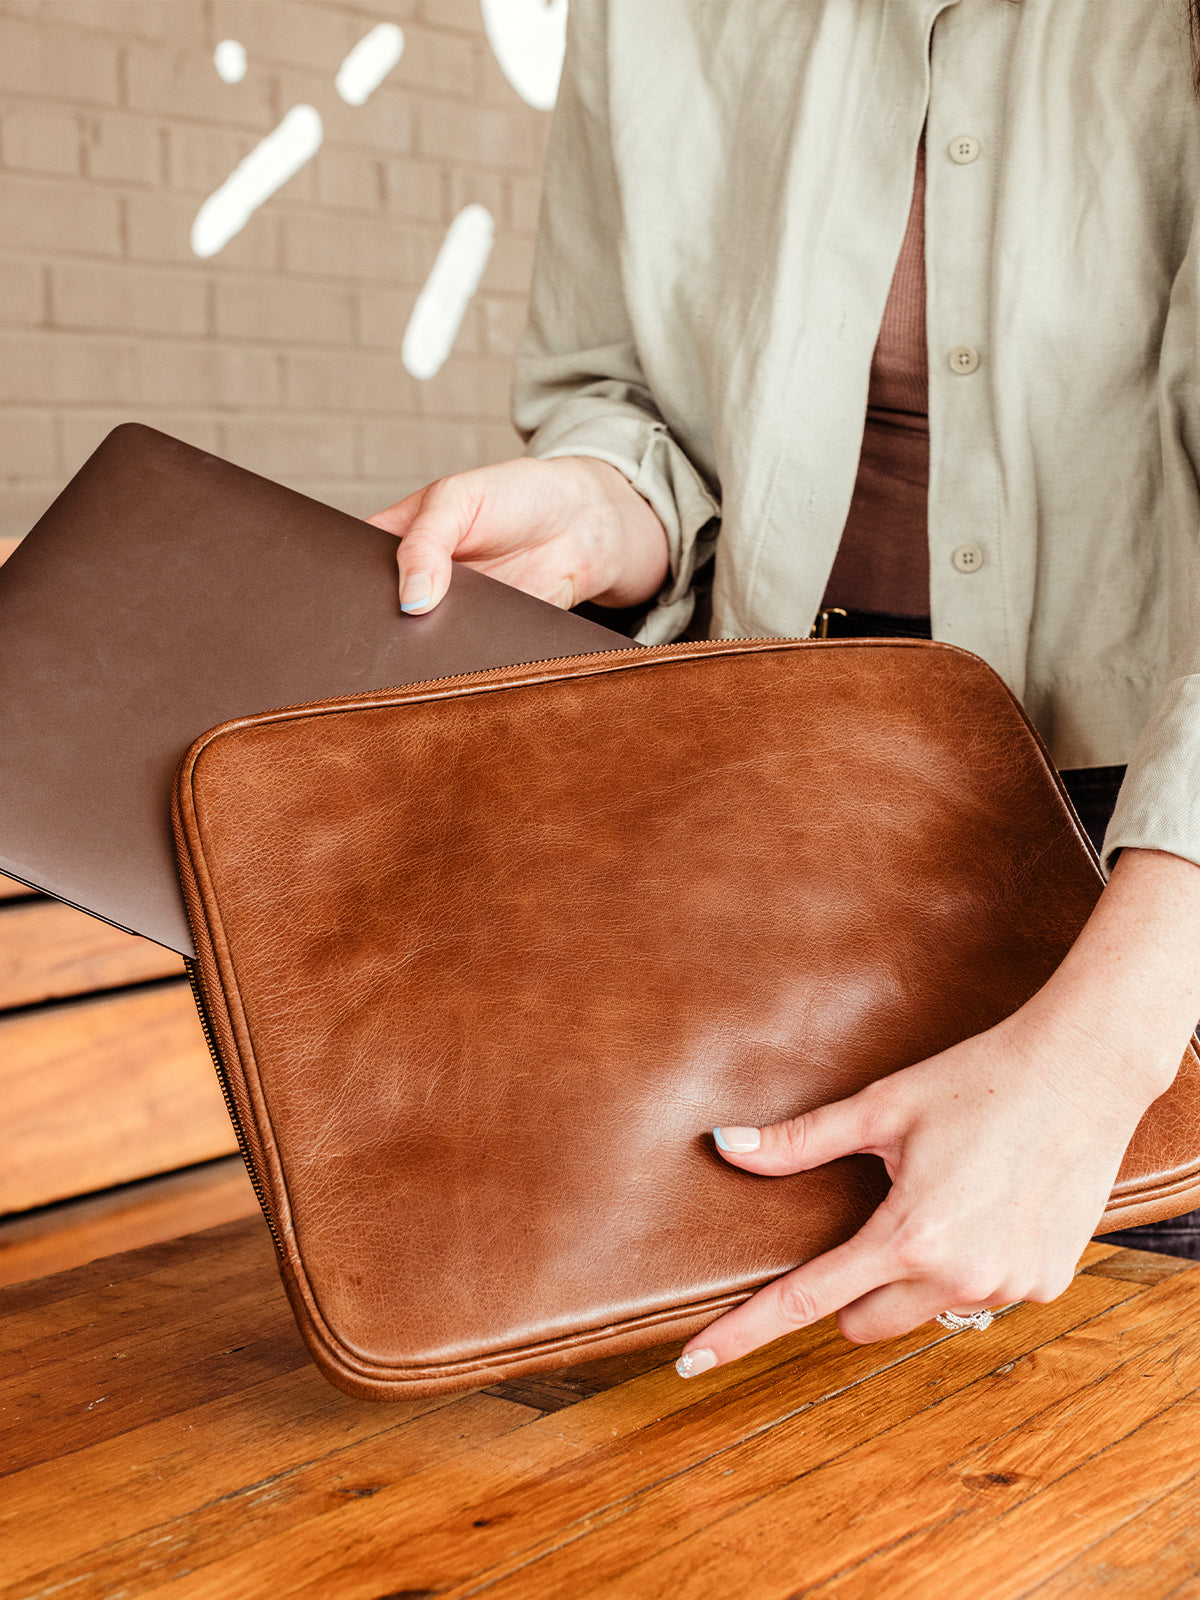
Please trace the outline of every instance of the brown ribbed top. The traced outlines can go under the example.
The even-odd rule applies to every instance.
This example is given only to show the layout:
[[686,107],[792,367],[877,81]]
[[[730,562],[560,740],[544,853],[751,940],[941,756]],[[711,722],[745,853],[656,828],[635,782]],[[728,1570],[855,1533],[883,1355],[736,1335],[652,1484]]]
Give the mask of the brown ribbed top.
[[923,138],[917,156],[913,199],[872,362],[864,436],[854,495],[822,605],[926,617],[929,612],[928,532],[927,508],[929,467],[928,376],[926,344],[924,238],[925,147]]

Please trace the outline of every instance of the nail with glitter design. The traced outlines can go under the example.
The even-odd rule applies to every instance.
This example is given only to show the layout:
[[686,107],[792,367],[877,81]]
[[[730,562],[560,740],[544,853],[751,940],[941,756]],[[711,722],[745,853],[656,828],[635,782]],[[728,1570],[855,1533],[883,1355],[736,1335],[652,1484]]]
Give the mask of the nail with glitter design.
[[684,1378],[694,1377],[718,1365],[718,1359],[710,1349],[700,1348],[684,1354],[675,1363],[677,1373]]

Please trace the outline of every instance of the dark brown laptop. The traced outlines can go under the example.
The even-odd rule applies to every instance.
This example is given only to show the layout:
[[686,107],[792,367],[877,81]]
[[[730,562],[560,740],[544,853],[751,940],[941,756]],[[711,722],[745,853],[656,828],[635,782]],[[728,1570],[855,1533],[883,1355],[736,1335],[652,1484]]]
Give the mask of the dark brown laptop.
[[111,433],[0,570],[0,872],[188,956],[194,952],[177,880],[169,823],[170,782],[182,754],[202,731],[241,714],[497,666],[628,646],[630,640],[467,569],[457,569],[447,600],[428,617],[402,617],[398,606],[393,536],[145,426],[128,424]]

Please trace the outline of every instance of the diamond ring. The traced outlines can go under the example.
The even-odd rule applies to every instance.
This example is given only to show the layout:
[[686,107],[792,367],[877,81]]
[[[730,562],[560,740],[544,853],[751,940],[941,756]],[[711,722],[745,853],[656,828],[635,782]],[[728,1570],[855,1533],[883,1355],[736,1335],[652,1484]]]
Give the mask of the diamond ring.
[[949,1331],[961,1331],[967,1329],[986,1331],[993,1323],[993,1313],[986,1308],[967,1315],[960,1315],[950,1310],[937,1314],[934,1320]]

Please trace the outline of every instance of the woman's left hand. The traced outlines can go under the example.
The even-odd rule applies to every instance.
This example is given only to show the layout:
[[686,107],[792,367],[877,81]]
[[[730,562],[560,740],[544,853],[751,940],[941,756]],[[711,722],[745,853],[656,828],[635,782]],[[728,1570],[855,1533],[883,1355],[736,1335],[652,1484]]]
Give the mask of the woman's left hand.
[[1125,851],[1085,931],[1052,980],[1025,1005],[995,1027],[879,1081],[845,1100],[764,1129],[722,1128],[725,1160],[744,1170],[773,1176],[805,1171],[852,1152],[870,1152],[884,1159],[893,1182],[889,1194],[854,1238],[770,1284],[689,1341],[678,1369],[690,1377],[835,1312],[843,1335],[859,1344],[899,1335],[947,1310],[965,1312],[1022,1301],[1049,1301],[1062,1292],[1100,1219],[1130,1138],[1146,1108],[1172,1082],[1200,1005],[1200,868],[1161,852]]

